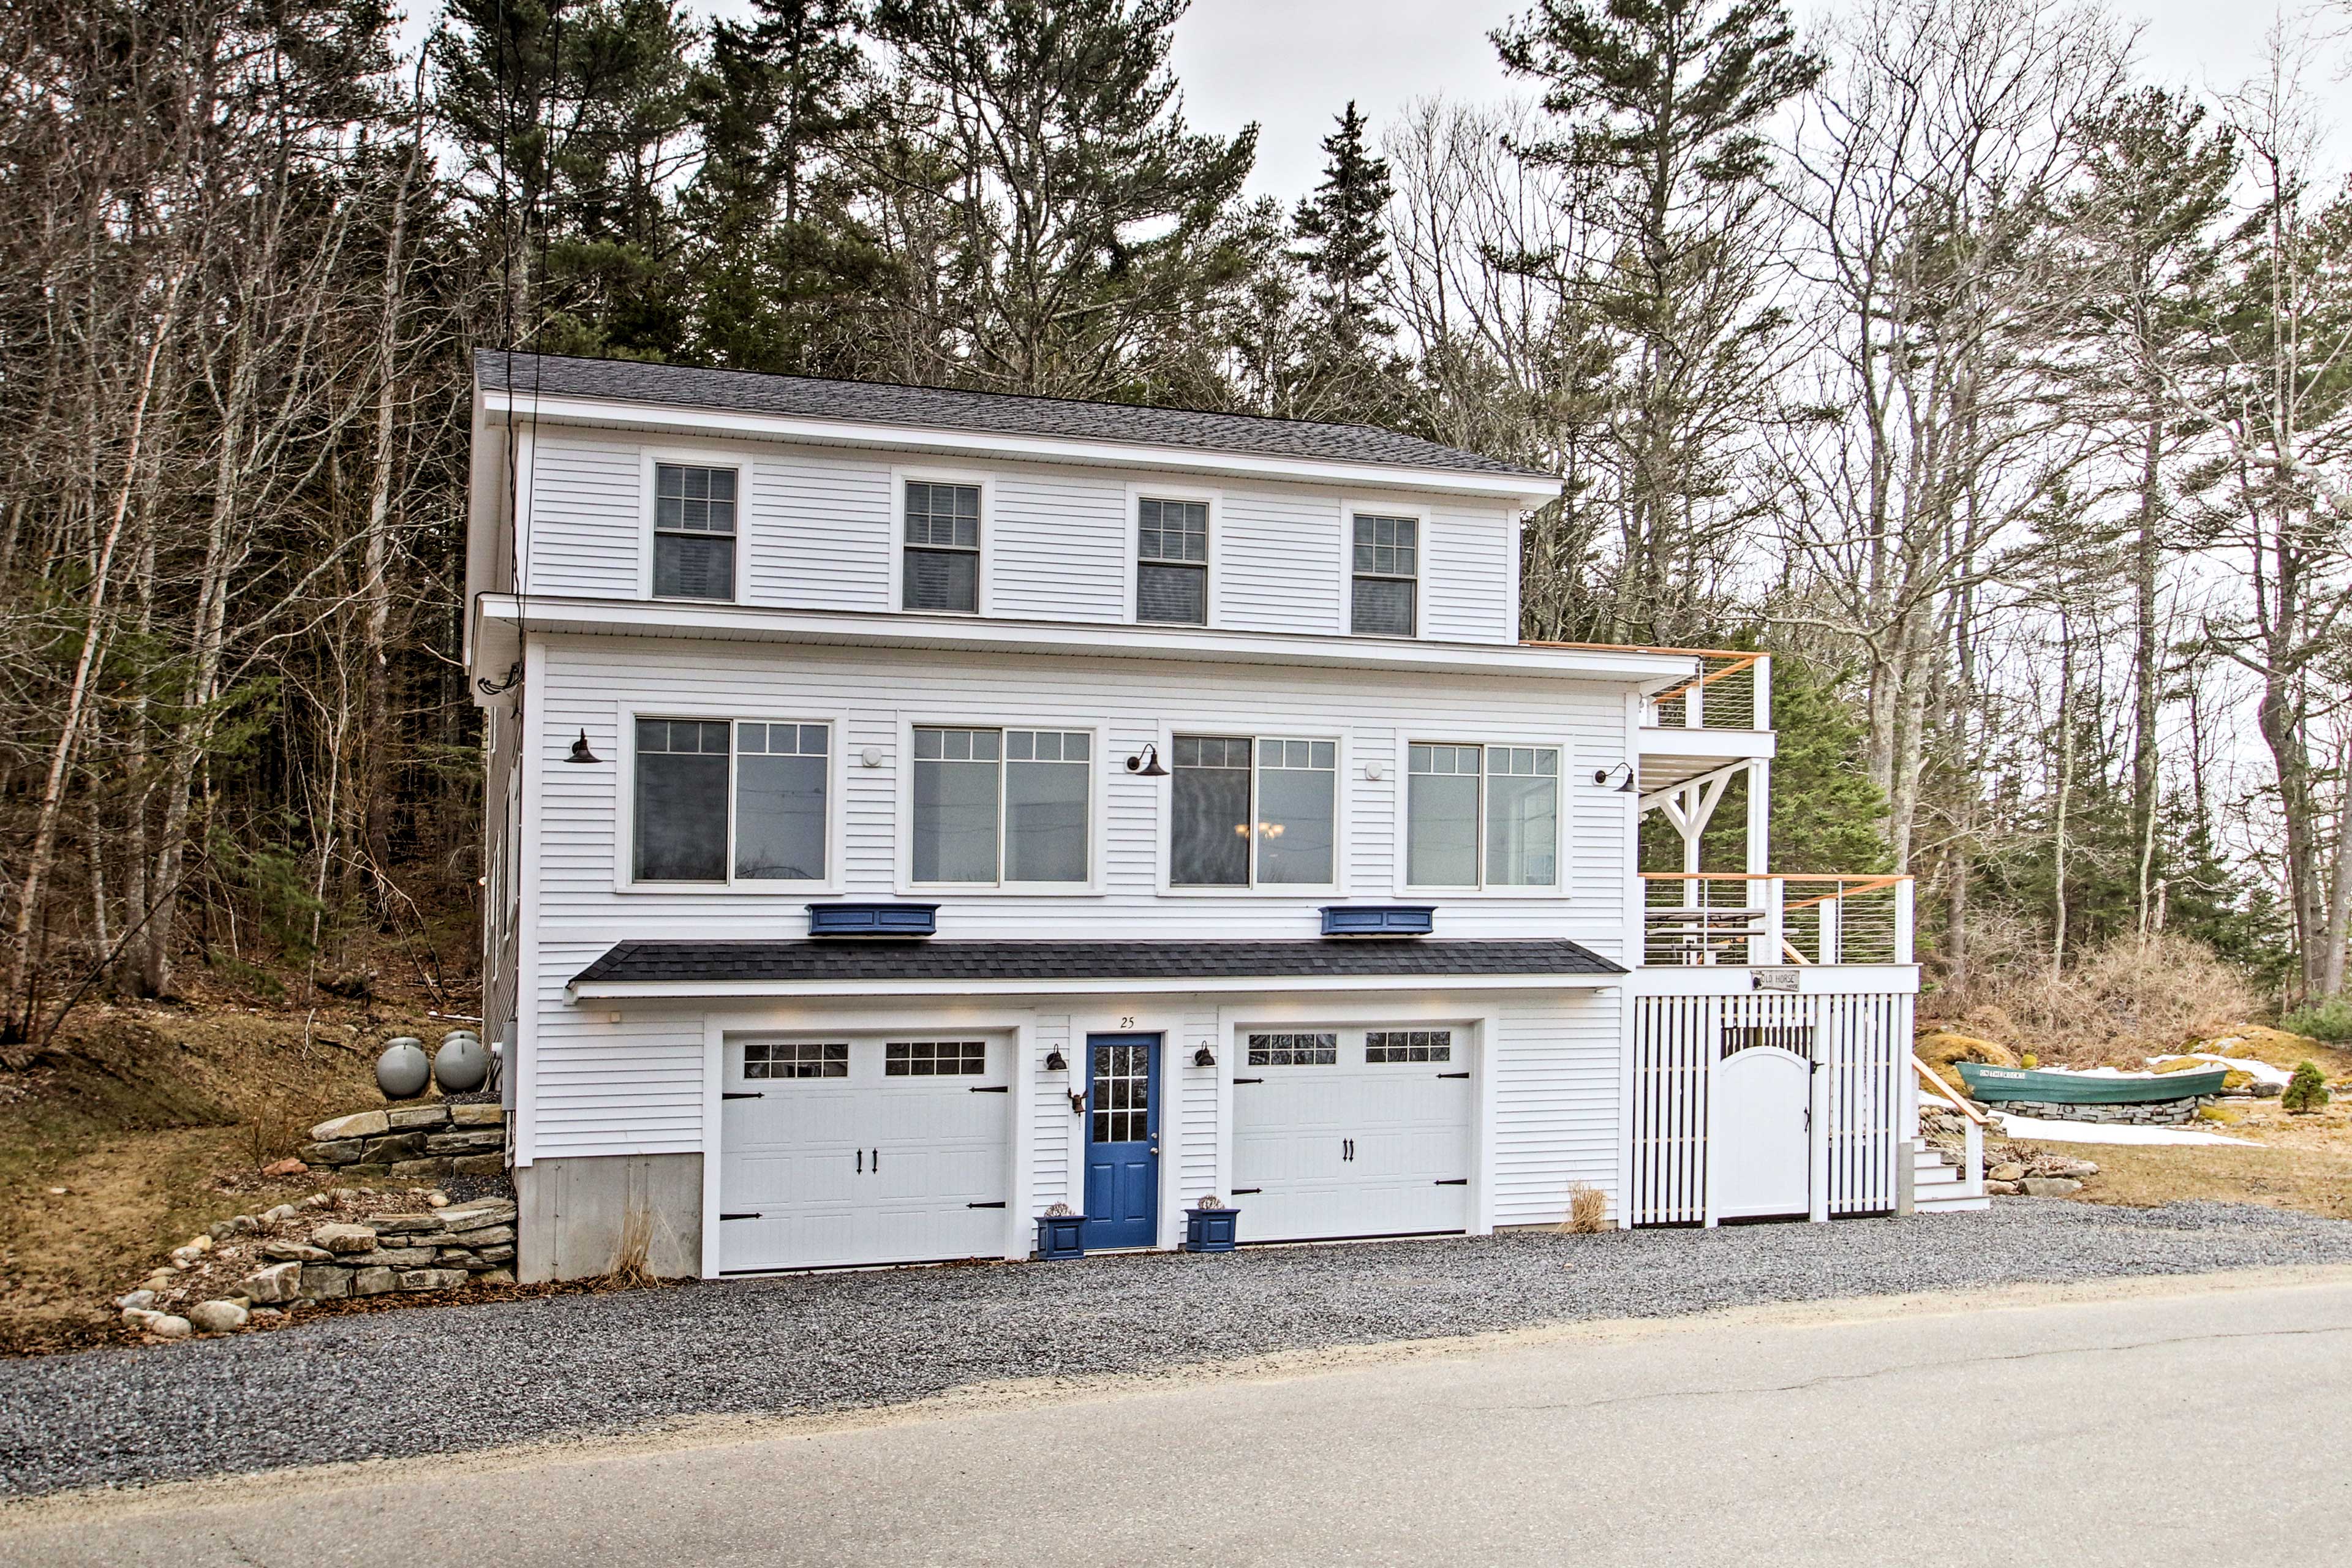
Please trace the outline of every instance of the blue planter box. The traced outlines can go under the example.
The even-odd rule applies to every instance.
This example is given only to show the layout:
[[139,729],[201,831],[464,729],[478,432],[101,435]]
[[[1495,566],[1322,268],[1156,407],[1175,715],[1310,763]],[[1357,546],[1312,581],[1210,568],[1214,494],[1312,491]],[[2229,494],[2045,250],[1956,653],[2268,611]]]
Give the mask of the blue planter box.
[[1229,1252],[1234,1250],[1237,1239],[1238,1209],[1206,1210],[1189,1208],[1185,1211],[1187,1219],[1185,1250],[1192,1252]]
[[1433,905],[1381,905],[1322,906],[1321,934],[1327,937],[1357,936],[1414,936],[1430,934],[1433,929]]
[[812,937],[912,937],[935,934],[937,904],[896,902],[845,903],[808,904],[809,933]]
[[1037,1231],[1036,1254],[1040,1260],[1082,1258],[1085,1252],[1084,1237],[1086,1216],[1082,1215],[1039,1215],[1036,1220]]

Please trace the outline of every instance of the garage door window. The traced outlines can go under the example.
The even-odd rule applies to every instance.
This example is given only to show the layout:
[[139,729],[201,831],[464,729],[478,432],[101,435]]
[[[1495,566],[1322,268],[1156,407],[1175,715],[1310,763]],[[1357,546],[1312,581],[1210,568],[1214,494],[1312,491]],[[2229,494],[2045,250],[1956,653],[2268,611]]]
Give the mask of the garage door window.
[[1416,743],[1409,747],[1407,885],[1419,888],[1557,887],[1559,753],[1556,748]]
[[1337,769],[1335,741],[1302,738],[1176,735],[1172,746],[1170,883],[1175,887],[1329,887],[1335,880]]
[[837,1079],[847,1077],[848,1047],[846,1042],[751,1042],[745,1045],[743,1077],[748,1079]]
[[887,1042],[885,1068],[887,1077],[918,1077],[980,1075],[986,1071],[984,1041],[962,1041]]
[[1338,1037],[1336,1033],[1319,1033],[1251,1034],[1247,1039],[1247,1061],[1251,1067],[1305,1066],[1330,1066],[1338,1064]]
[[1373,1031],[1367,1034],[1366,1060],[1371,1064],[1447,1062],[1451,1059],[1451,1030],[1412,1030],[1408,1031]]
[[823,883],[827,877],[829,728],[826,724],[639,718],[634,725],[633,879],[646,882]]
[[1085,731],[919,728],[915,731],[911,861],[912,881],[929,884],[1082,884],[1088,880],[1092,768],[1090,734]]

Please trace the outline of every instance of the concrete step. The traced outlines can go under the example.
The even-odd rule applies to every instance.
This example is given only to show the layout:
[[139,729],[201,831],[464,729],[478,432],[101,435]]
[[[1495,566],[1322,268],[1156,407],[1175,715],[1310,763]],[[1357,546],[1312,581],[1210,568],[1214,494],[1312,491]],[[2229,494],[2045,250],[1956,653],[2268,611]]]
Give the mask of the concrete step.
[[1915,1212],[1921,1214],[1938,1214],[1984,1212],[1991,1206],[1990,1197],[1982,1194],[1966,1195],[1957,1189],[1947,1194],[1937,1194],[1922,1192],[1915,1194]]

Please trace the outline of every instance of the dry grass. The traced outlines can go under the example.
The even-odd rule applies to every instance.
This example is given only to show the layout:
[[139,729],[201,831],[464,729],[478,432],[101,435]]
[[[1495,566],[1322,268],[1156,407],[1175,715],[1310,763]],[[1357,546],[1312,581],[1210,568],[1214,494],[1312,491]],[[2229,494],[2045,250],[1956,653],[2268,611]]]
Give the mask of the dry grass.
[[2004,941],[1996,930],[1979,936],[1973,980],[1938,998],[1942,1012],[1964,1033],[2037,1054],[2046,1065],[2143,1067],[2146,1056],[2172,1052],[2262,1012],[2261,1000],[2238,973],[2200,944],[2172,934],[2123,939],[2089,953],[2062,974],[2050,973],[2046,956]]
[[605,1279],[615,1287],[635,1288],[653,1285],[658,1281],[651,1264],[655,1221],[650,1206],[640,1203],[632,1203],[624,1215],[613,1266]]
[[2333,1218],[2352,1219],[2352,1110],[2339,1104],[2309,1115],[2291,1115],[2273,1100],[2214,1108],[2227,1116],[2226,1136],[2248,1140],[2252,1146],[2080,1145],[2021,1142],[2023,1146],[2095,1161],[2101,1170],[2079,1195],[2084,1201],[2138,1207],[2193,1200],[2262,1204],[2301,1210]]
[[1570,1185],[1568,1215],[1560,1228],[1565,1234],[1597,1234],[1607,1228],[1607,1205],[1605,1193],[1590,1184],[1577,1183]]

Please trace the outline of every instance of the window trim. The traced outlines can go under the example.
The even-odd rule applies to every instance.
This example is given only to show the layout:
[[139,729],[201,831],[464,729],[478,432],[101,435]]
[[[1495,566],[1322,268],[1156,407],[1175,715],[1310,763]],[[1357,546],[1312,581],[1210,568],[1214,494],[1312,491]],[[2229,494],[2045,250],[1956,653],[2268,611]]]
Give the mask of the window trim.
[[[847,716],[845,712],[783,709],[752,704],[728,706],[704,700],[669,701],[633,699],[616,706],[614,833],[613,843],[613,891],[621,895],[804,898],[844,892]],[[636,766],[635,727],[638,718],[729,722],[727,879],[723,881],[636,880],[634,877],[634,837]],[[737,773],[732,725],[741,722],[824,724],[829,728],[825,838],[827,876],[821,881],[737,878],[734,869]],[[565,726],[551,720],[558,731]]]
[[[648,446],[639,448],[640,464],[637,597],[658,604],[676,605],[743,605],[751,602],[746,595],[752,531],[751,500],[755,461],[753,454],[707,447]],[[735,552],[732,594],[724,599],[657,596],[654,591],[657,530],[656,467],[663,464],[733,468],[737,476]]]
[[[887,585],[887,606],[890,614],[957,619],[985,618],[992,615],[991,585],[994,529],[994,476],[987,471],[931,467],[893,465],[889,470],[891,489]],[[979,548],[977,552],[975,608],[971,611],[912,610],[904,606],[907,512],[907,485],[913,482],[976,486],[980,493]]]
[[[1566,849],[1573,799],[1568,785],[1573,764],[1573,750],[1564,739],[1497,737],[1481,740],[1400,731],[1396,752],[1394,889],[1400,897],[1439,894],[1475,895],[1481,898],[1564,900],[1568,897],[1569,864]],[[1489,796],[1485,758],[1487,749],[1517,747],[1556,751],[1559,757],[1555,813],[1554,864],[1558,874],[1552,885],[1493,884],[1487,881],[1486,817]],[[1479,803],[1475,844],[1479,880],[1473,884],[1422,884],[1410,881],[1411,749],[1418,744],[1480,749]]]
[[[1342,498],[1340,515],[1339,571],[1337,624],[1342,635],[1393,643],[1408,643],[1428,640],[1428,588],[1432,510],[1427,505],[1354,496]],[[1353,584],[1357,574],[1353,567],[1354,525],[1359,513],[1368,516],[1412,520],[1416,523],[1416,572],[1413,579],[1413,631],[1408,635],[1358,633],[1353,626]]]
[[[1155,894],[1163,899],[1243,899],[1327,901],[1348,894],[1351,840],[1351,750],[1349,731],[1323,729],[1311,724],[1290,729],[1245,719],[1187,718],[1163,721],[1153,742],[1171,778],[1154,782],[1155,818]],[[1253,744],[1253,799],[1255,795],[1256,742],[1264,739],[1326,741],[1335,743],[1334,880],[1327,884],[1258,884],[1222,887],[1172,884],[1172,804],[1174,737],[1180,733],[1238,738],[1246,732]]]
[[[1169,484],[1134,482],[1126,487],[1121,547],[1124,574],[1121,621],[1127,625],[1179,631],[1213,631],[1223,628],[1219,600],[1223,579],[1223,490],[1178,483]],[[1206,503],[1208,537],[1204,588],[1204,620],[1197,625],[1140,620],[1139,613],[1139,583],[1141,562],[1139,539],[1140,502],[1146,499]]]
[[[1105,836],[1108,825],[1106,782],[1113,764],[1104,725],[1090,721],[1034,716],[1012,717],[922,714],[900,719],[898,734],[895,788],[894,889],[900,894],[945,895],[971,897],[1093,897],[1104,894]],[[1003,797],[1000,781],[998,841],[998,880],[992,882],[917,882],[913,877],[913,825],[916,730],[927,728],[1005,731],[1030,730],[1083,733],[1090,736],[1087,877],[1083,882],[1017,882],[1003,879]],[[1005,760],[1000,745],[1000,768]]]

